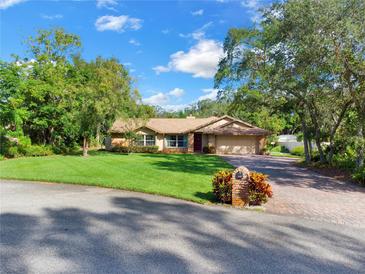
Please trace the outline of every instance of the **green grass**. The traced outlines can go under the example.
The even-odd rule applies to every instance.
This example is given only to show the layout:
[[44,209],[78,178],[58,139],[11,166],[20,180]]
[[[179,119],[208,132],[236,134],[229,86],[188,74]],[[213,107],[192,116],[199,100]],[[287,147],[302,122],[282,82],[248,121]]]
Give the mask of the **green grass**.
[[274,151],[270,152],[270,155],[276,157],[286,157],[290,158],[303,159],[303,157],[295,155],[293,155],[289,153],[277,152],[272,152]]
[[98,186],[136,191],[163,195],[203,203],[214,199],[211,189],[211,180],[214,173],[219,169],[232,167],[217,156],[182,154],[178,155],[154,154],[133,154],[127,155],[104,152],[91,152],[89,157],[73,156],[55,156],[23,158],[1,161],[0,166],[0,178],[56,182]]

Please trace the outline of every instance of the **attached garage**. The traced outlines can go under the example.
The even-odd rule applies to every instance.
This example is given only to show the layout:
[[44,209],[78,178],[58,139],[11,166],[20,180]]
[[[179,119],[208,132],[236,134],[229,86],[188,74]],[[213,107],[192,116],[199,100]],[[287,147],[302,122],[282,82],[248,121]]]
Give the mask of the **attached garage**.
[[258,153],[258,138],[255,136],[241,136],[223,135],[220,135],[216,136],[216,152],[219,154],[254,154]]
[[203,146],[211,146],[215,147],[217,154],[234,154],[238,155],[251,154],[262,154],[265,144],[266,136],[270,133],[265,130],[251,125],[244,122],[233,119],[233,121],[220,125],[215,126],[214,124],[204,128],[200,129],[195,132],[201,132],[203,135]]

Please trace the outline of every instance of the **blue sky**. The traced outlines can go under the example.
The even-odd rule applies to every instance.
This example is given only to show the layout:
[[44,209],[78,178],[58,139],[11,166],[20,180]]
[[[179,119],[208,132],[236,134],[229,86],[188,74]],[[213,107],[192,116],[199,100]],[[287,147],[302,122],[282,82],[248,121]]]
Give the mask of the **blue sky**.
[[85,59],[91,59],[97,56],[110,57],[115,57],[129,69],[130,73],[135,80],[135,86],[140,92],[145,103],[158,105],[170,110],[179,110],[200,99],[207,98],[215,98],[216,92],[213,88],[213,78],[218,60],[222,54],[222,44],[229,28],[236,27],[249,27],[259,20],[257,9],[264,5],[267,1],[252,0],[240,1],[219,0],[203,1],[118,1],[114,0],[78,1],[44,1],[0,0],[0,56],[2,60],[10,61],[12,52],[24,57],[26,49],[22,43],[27,37],[35,34],[38,28],[60,27],[81,37],[83,45],[81,53]]

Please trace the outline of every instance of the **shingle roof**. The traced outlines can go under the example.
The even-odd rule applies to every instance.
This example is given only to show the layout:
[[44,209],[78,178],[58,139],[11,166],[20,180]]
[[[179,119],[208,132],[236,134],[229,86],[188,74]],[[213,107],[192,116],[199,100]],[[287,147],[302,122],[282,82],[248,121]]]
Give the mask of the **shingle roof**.
[[[113,125],[109,131],[111,133],[122,133],[131,130],[135,130],[143,127],[148,128],[157,133],[166,134],[184,134],[190,132],[194,132],[195,130],[202,129],[201,133],[220,135],[250,135],[265,136],[270,134],[269,131],[256,127],[238,119],[225,115],[226,116],[218,117],[213,116],[206,118],[152,118],[146,121],[140,120],[117,120]],[[233,122],[239,122],[251,127],[253,128],[245,129],[227,126],[232,123],[229,122],[216,128],[204,130],[204,127],[214,122],[221,120],[228,117]]]
[[159,133],[168,134],[176,133],[177,134],[181,133],[185,133],[193,131],[197,128],[210,123],[218,119],[218,117],[213,116],[206,118],[152,118],[147,121],[143,122],[142,120],[135,121],[131,123],[123,120],[118,120],[115,122],[110,130],[111,133],[120,133],[124,132],[128,130],[134,130],[143,127],[145,127]]
[[266,130],[259,128],[256,127],[247,129],[243,129],[232,127],[229,127],[225,128],[217,128],[205,130],[201,133],[207,134],[222,135],[246,135],[265,136],[270,135],[270,132]]

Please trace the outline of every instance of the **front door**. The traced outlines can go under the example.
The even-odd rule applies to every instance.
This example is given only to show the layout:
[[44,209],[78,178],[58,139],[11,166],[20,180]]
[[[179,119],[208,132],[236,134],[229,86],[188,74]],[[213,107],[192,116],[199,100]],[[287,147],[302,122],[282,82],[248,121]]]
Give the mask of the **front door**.
[[200,133],[194,133],[194,152],[202,152],[202,134]]

